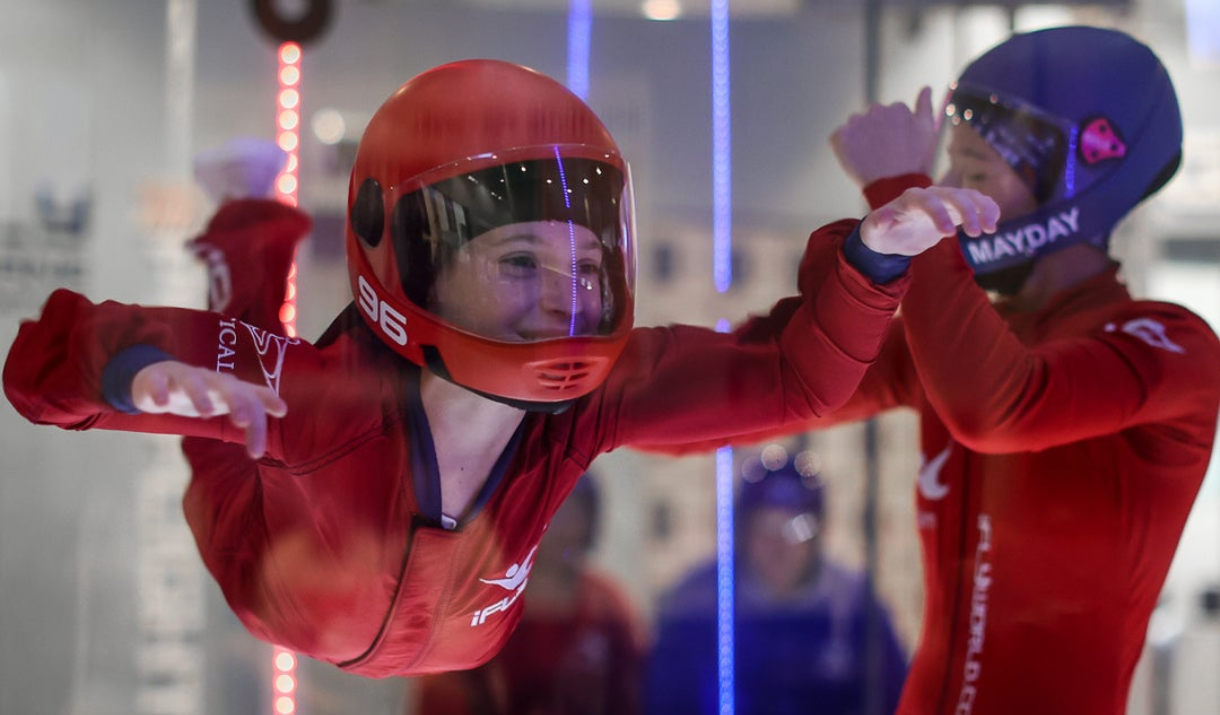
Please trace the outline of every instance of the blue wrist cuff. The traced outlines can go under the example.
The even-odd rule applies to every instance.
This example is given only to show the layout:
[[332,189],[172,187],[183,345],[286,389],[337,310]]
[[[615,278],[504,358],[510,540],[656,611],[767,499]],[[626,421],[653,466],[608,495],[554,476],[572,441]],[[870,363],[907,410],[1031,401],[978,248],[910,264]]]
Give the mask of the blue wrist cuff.
[[132,383],[136,374],[143,368],[155,363],[175,359],[155,346],[145,345],[134,345],[120,352],[109,361],[103,371],[101,380],[103,397],[116,410],[129,414],[141,413],[134,405],[131,394]]
[[848,262],[876,284],[886,284],[904,274],[911,262],[911,256],[878,253],[865,245],[860,237],[859,224],[844,241],[843,250]]

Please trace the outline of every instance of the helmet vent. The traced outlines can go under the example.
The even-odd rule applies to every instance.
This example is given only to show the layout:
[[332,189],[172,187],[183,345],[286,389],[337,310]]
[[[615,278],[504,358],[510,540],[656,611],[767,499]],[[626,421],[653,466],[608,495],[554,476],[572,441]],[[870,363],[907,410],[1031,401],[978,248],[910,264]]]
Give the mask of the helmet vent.
[[608,361],[597,359],[582,359],[578,360],[557,360],[532,363],[528,366],[533,372],[534,379],[540,388],[560,393],[588,388],[587,382],[599,376]]

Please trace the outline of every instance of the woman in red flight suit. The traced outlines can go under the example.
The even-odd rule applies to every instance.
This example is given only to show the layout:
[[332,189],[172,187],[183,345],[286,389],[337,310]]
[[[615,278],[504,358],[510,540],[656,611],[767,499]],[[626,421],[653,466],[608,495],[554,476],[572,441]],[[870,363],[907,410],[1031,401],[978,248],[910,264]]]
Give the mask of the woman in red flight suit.
[[[815,235],[814,241],[832,245],[784,328],[764,340],[745,341],[699,327],[633,328],[634,241],[629,173],[610,134],[584,103],[559,84],[532,70],[499,61],[475,60],[441,65],[406,82],[372,117],[358,149],[350,186],[346,242],[354,302],[315,344],[214,312],[93,303],[65,290],[52,294],[39,321],[24,323],[5,364],[5,394],[27,419],[68,429],[104,428],[185,435],[194,471],[184,506],[202,556],[235,613],[254,636],[367,676],[415,675],[477,666],[499,650],[522,613],[522,598],[542,531],[577,479],[599,453],[635,443],[704,440],[813,419],[847,400],[876,351],[906,284],[905,261],[961,227],[974,235],[995,228],[996,205],[975,191],[934,188],[905,195],[859,224],[840,221]],[[226,448],[223,442],[246,442],[249,457]]]

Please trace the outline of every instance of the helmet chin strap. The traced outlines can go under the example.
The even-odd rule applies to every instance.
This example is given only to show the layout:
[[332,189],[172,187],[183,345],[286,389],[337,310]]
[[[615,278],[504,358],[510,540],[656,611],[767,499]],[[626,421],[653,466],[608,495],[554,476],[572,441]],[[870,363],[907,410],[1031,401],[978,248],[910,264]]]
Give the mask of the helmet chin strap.
[[1090,245],[1107,253],[1111,230],[1130,210],[1141,196],[1124,196],[1118,190],[1103,183],[1070,198],[1052,201],[1031,212],[1011,220],[1001,222],[994,233],[971,237],[959,231],[958,240],[964,258],[975,274],[976,281],[986,289],[1009,295],[1019,291],[1036,261],[1044,256],[1078,244]]
[[1086,195],[1081,195],[1072,200],[1052,202],[1016,219],[1001,222],[994,233],[971,237],[959,231],[958,238],[964,258],[978,276],[991,273],[1023,264],[1070,246],[1082,243],[1092,245],[1104,251],[1108,249],[1108,237],[1112,228],[1126,211],[1113,208]]
[[428,369],[438,376],[475,394],[492,401],[529,412],[549,414],[559,414],[565,411],[575,403],[576,399],[557,402],[540,402],[520,400],[492,394],[477,390],[457,382],[450,375],[438,351],[432,346],[424,345],[422,349]]

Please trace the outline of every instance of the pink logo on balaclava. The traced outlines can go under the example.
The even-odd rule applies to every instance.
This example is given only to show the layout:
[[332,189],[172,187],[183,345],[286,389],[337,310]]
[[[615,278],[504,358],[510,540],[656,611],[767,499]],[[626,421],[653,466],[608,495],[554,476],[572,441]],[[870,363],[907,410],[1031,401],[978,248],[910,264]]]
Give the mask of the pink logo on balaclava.
[[1083,129],[1080,141],[1080,152],[1086,163],[1091,165],[1107,159],[1116,158],[1122,158],[1126,154],[1127,146],[1117,134],[1106,118],[1097,118],[1087,123]]

